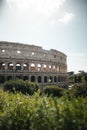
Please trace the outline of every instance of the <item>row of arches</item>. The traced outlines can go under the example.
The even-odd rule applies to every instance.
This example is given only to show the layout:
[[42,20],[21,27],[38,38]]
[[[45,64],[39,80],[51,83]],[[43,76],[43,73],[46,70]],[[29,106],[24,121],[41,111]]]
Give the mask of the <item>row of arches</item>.
[[0,64],[0,70],[23,70],[21,71],[25,70],[30,71],[28,70],[35,71],[43,71],[41,70],[46,71],[53,71],[62,72],[66,72],[66,68],[67,70],[66,66],[53,65],[49,64],[43,64],[37,63],[39,64],[30,63],[26,63],[20,64],[22,63],[18,62],[14,64],[11,62],[7,64],[3,62],[1,63]]
[[57,76],[59,77],[55,76],[33,76],[35,75],[29,76],[22,76],[18,75],[14,77],[11,75],[10,75],[6,77],[4,76],[0,76],[0,83],[4,83],[6,81],[18,78],[18,79],[29,80],[31,82],[45,83],[55,83],[62,82],[66,82],[66,77],[64,76]]

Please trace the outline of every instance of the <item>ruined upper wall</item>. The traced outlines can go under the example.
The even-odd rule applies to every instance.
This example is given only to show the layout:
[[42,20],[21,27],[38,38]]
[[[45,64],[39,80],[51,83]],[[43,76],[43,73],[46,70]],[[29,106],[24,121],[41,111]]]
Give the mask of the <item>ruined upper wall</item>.
[[45,50],[41,47],[33,45],[23,44],[19,43],[5,42],[0,42],[0,58],[11,58],[26,59],[31,59],[47,61],[57,62],[61,63],[66,64],[66,60],[67,56],[63,53],[53,49],[49,50]]

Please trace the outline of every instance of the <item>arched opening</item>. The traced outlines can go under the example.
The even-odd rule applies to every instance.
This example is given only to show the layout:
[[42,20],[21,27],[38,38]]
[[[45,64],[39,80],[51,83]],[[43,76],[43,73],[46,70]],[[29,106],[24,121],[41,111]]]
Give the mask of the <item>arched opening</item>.
[[13,70],[13,63],[9,63],[8,66],[8,70]]
[[61,80],[61,82],[64,82],[64,77],[62,75]]
[[16,76],[15,79],[21,79],[21,77],[20,76]]
[[32,63],[31,66],[30,66],[32,71],[36,70],[35,69],[35,64]]
[[4,63],[0,63],[0,70],[5,70],[5,68],[6,64],[3,62]]
[[54,82],[57,82],[57,78],[58,77],[54,76]]
[[22,52],[19,50],[16,52],[19,54]]
[[61,77],[59,75],[58,80],[58,82],[61,82]]
[[4,76],[0,76],[0,83],[4,83],[5,81],[5,80]]
[[59,72],[59,66],[57,66],[57,72]]
[[51,75],[49,78],[49,82],[52,83],[53,79]]
[[40,71],[41,69],[41,64],[38,64],[37,66],[37,70]]
[[47,65],[45,63],[43,66],[43,70],[46,71],[47,69]]
[[66,81],[64,76],[63,79],[64,83]]
[[56,69],[55,65],[53,65],[53,71],[57,70]]
[[44,76],[44,83],[47,83],[47,76]]
[[8,82],[10,80],[12,80],[12,76],[8,76],[7,78]]
[[64,82],[68,81],[67,80],[66,76],[65,78],[64,76]]
[[41,83],[41,76],[38,76],[38,83]]
[[23,78],[24,82],[26,80],[28,80],[28,76],[24,76]]
[[18,63],[16,65],[16,70],[21,70],[21,65],[22,64]]
[[31,53],[33,57],[35,54],[34,52]]
[[52,67],[53,66],[49,65],[49,69],[51,72]]
[[61,72],[61,66],[59,66],[59,72]]
[[31,76],[31,82],[35,82],[35,76]]
[[28,70],[29,67],[27,63],[24,63],[23,66],[23,70]]
[[1,52],[4,53],[5,53],[5,49],[2,49]]

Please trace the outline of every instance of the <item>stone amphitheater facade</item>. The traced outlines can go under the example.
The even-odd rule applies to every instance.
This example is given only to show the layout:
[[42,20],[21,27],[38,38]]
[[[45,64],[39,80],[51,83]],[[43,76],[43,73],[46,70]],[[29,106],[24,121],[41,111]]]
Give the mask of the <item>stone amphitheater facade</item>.
[[42,85],[53,84],[62,85],[60,86],[67,85],[67,56],[63,53],[57,50],[52,49],[48,50],[44,50],[42,47],[38,46],[25,44],[18,43],[6,42],[2,42],[1,40],[0,45],[0,83],[2,83],[8,80],[15,79],[15,78],[19,78],[24,80],[28,80],[31,82],[37,82],[41,84]]

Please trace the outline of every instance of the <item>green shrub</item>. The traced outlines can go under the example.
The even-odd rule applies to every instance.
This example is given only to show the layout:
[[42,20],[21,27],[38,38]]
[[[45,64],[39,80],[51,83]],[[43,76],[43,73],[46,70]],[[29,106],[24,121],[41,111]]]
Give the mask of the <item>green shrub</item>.
[[73,98],[72,101],[67,98],[64,97],[60,98],[55,97],[39,96],[40,94],[40,92],[36,93],[32,96],[26,95],[21,94],[23,93],[17,93],[13,94],[8,92],[3,92],[1,89],[0,92],[0,130],[87,130],[87,99],[85,98],[77,98],[79,99]]
[[30,82],[26,81],[25,80],[26,88],[27,93],[31,95],[35,93],[33,92],[37,92],[39,88],[40,88],[38,83],[34,82]]
[[48,95],[49,96],[50,95],[59,97],[63,96],[65,90],[66,89],[55,86],[46,86],[44,89],[44,93]]
[[2,86],[4,86],[4,90],[7,90],[11,92],[22,92],[23,94],[27,94],[26,93],[31,95],[39,89],[39,85],[37,83],[27,82],[29,81],[24,81],[20,79],[15,79],[17,80],[12,80],[5,82],[6,83]]
[[75,84],[70,91],[70,94],[71,92],[74,96],[79,97],[79,96],[82,97],[86,97],[87,95],[87,83],[82,83],[78,84]]

